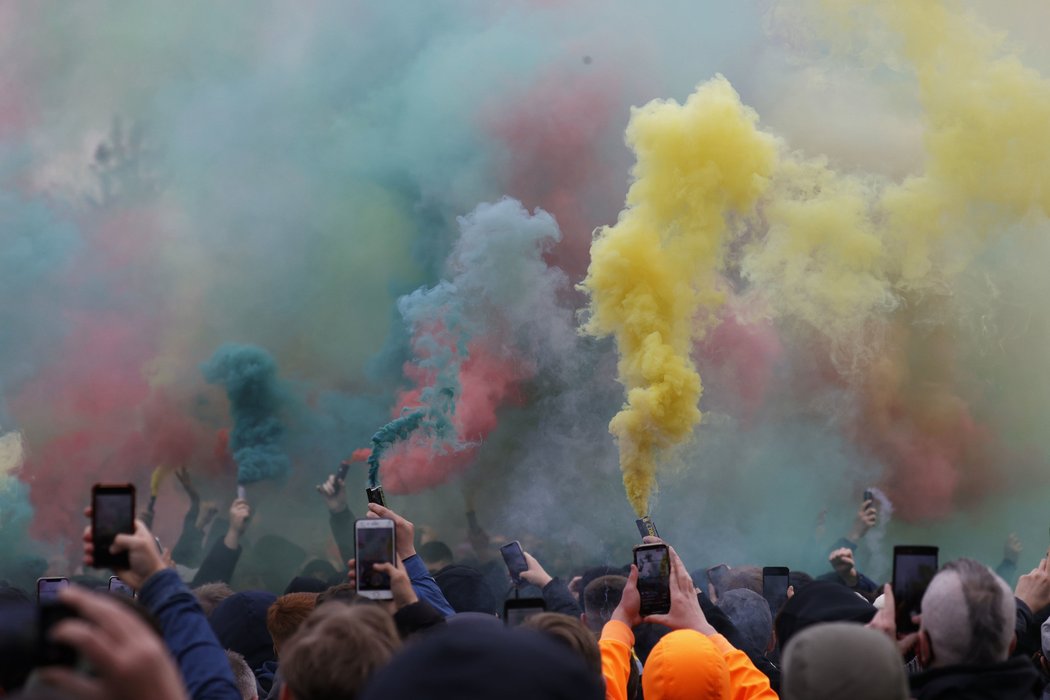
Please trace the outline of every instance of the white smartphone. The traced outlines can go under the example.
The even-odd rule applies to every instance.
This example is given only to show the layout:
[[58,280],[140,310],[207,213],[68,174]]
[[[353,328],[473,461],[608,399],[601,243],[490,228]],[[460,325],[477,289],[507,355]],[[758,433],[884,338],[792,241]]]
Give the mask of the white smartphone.
[[395,530],[393,521],[385,518],[358,519],[355,524],[356,562],[356,578],[358,595],[372,599],[381,600],[393,599],[389,575],[374,570],[373,565],[381,563],[395,563]]

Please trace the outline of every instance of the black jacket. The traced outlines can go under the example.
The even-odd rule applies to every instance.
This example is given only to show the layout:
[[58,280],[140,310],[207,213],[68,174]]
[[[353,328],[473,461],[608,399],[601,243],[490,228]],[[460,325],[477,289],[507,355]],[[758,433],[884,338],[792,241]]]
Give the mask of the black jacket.
[[952,666],[930,670],[911,677],[911,689],[916,700],[1021,700],[1027,698],[1040,698],[1042,681],[1031,661],[1023,656],[1013,656],[1005,662],[997,665],[980,667],[964,666]]

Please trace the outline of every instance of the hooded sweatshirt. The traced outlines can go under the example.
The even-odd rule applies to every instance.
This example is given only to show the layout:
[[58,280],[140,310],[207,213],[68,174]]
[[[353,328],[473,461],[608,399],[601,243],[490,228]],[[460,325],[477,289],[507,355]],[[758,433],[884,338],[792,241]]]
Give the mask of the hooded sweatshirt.
[[1027,698],[1040,698],[1042,681],[1031,661],[1023,656],[1013,656],[1004,662],[990,666],[951,666],[929,670],[911,678],[912,695],[918,700],[1023,700]]
[[855,623],[835,622],[814,625],[795,635],[786,649],[783,659],[782,697],[786,700],[905,700],[909,697],[906,675],[897,646],[884,634]]
[[[656,645],[647,660],[642,677],[645,700],[673,700],[689,698],[736,700],[777,700],[777,694],[771,690],[768,678],[753,665],[745,653],[735,648],[720,634],[705,636],[693,630],[681,630],[665,635]],[[626,700],[634,634],[627,624],[612,619],[603,629],[599,644],[602,660],[602,669],[606,682],[606,700]],[[720,681],[723,665],[728,675],[727,693],[714,694],[716,690],[723,688]],[[683,686],[673,682],[677,675],[687,680]],[[721,663],[715,661],[715,656],[720,657]]]

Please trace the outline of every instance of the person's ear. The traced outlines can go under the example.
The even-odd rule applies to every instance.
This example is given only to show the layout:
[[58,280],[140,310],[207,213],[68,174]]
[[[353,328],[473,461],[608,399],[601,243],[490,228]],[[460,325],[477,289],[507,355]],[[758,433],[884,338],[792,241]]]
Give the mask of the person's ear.
[[934,659],[934,654],[931,641],[928,634],[925,630],[920,630],[918,640],[917,654],[920,662],[924,668],[929,668]]
[[279,700],[295,700],[294,696],[287,683],[282,683],[281,686],[279,696],[278,695]]
[[589,627],[587,620],[587,616],[585,612],[580,613],[580,620],[584,625],[585,626]]
[[1008,656],[1012,656],[1016,650],[1017,644],[1017,636],[1015,632],[1010,641]]

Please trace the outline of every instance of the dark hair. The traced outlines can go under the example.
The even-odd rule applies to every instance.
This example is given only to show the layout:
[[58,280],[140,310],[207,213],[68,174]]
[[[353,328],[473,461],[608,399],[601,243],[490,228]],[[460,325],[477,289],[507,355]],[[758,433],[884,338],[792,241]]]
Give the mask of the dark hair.
[[584,605],[584,592],[587,586],[594,580],[604,576],[613,575],[617,575],[626,577],[629,572],[629,566],[598,565],[587,569],[581,574],[577,590],[577,598],[582,609]]
[[453,552],[445,542],[437,541],[430,541],[423,544],[418,548],[417,552],[424,563],[429,564],[441,561],[446,561],[453,564],[454,558]]
[[588,618],[587,623],[593,632],[600,632],[601,627],[610,620],[613,612],[620,603],[627,578],[619,575],[607,575],[595,579],[589,583],[583,591],[583,609]]

